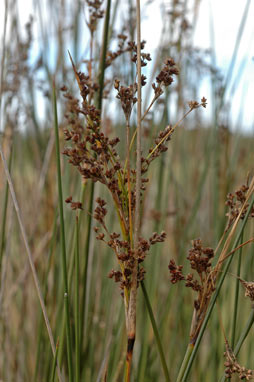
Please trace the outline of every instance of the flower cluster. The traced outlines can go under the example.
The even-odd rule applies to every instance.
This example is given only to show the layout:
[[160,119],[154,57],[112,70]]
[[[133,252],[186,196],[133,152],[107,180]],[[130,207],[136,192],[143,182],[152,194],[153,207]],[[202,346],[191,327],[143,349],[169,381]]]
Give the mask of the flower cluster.
[[189,254],[187,257],[190,263],[192,269],[196,271],[199,275],[201,279],[203,278],[203,274],[208,275],[210,272],[211,264],[211,260],[214,256],[214,252],[212,248],[207,247],[207,248],[202,247],[202,243],[200,239],[195,239],[197,240],[193,240],[193,247],[189,250]]
[[248,369],[242,366],[238,363],[235,355],[234,354],[227,341],[226,342],[226,350],[223,356],[227,359],[226,360],[224,364],[225,368],[225,377],[229,379],[231,379],[233,375],[234,374],[238,374],[239,379],[242,380],[246,380],[248,381],[254,378],[254,371],[250,369]]
[[244,280],[240,279],[239,280],[243,286],[245,290],[245,297],[247,297],[252,301],[250,302],[254,302],[254,282],[248,282]]
[[196,101],[191,101],[188,103],[189,105],[190,110],[196,109],[200,107],[201,106],[205,108],[206,108],[207,103],[207,99],[204,97],[202,98],[200,103]]
[[[142,263],[145,259],[151,246],[159,242],[163,242],[166,237],[165,231],[160,234],[154,232],[152,236],[149,241],[139,236],[138,246],[136,252],[131,248],[129,242],[120,240],[120,235],[115,233],[110,234],[110,240],[106,242],[108,246],[112,248],[116,254],[119,262],[121,271],[116,271],[112,269],[107,277],[112,278],[116,281],[114,282],[120,283],[120,288],[123,290],[125,287],[130,289],[131,277],[133,270],[135,257],[137,258],[138,264]],[[138,270],[137,281],[137,287],[144,278],[145,273],[145,269],[139,266]]]
[[[228,217],[228,221],[226,229],[226,231],[229,229],[237,218],[244,204],[246,199],[246,195],[249,188],[249,186],[244,184],[239,189],[234,192],[236,193],[230,193],[227,195],[226,206],[228,206],[229,210],[226,215]],[[242,220],[245,216],[249,205],[250,204],[246,203],[240,217]],[[254,206],[249,216],[254,218]]]
[[164,65],[162,69],[156,78],[157,86],[154,82],[152,86],[154,90],[155,96],[157,99],[163,92],[162,86],[167,87],[171,85],[173,81],[173,75],[177,75],[179,74],[179,70],[176,65],[174,60],[171,58],[167,58]]
[[98,20],[102,18],[104,15],[104,11],[100,9],[103,2],[104,1],[98,0],[86,0],[87,5],[88,3],[89,15],[89,20],[87,24],[92,34],[96,29]]
[[173,133],[172,125],[168,125],[164,130],[159,132],[156,138],[154,139],[155,147],[149,149],[149,154],[147,158],[142,157],[141,159],[142,163],[142,173],[146,173],[148,170],[150,163],[156,158],[168,150],[168,147],[163,143],[170,140]]
[[173,285],[180,281],[185,281],[185,286],[192,289],[193,291],[197,293],[197,297],[194,301],[195,317],[190,333],[191,341],[195,342],[205,313],[207,309],[211,296],[215,289],[214,285],[214,281],[211,275],[211,261],[214,256],[214,252],[212,248],[207,247],[203,247],[200,239],[193,240],[193,245],[189,252],[187,259],[189,260],[191,268],[198,274],[199,279],[196,279],[192,273],[188,273],[186,277],[182,272],[183,266],[181,265],[177,266],[174,260],[170,260],[169,266],[168,266],[170,274],[170,281]]
[[[96,206],[93,217],[100,225],[93,228],[97,235],[96,239],[102,241],[113,250],[120,266],[120,270],[111,270],[108,277],[114,279],[116,283],[120,283],[120,289],[122,290],[125,288],[129,289],[131,284],[131,278],[135,264],[135,259],[137,259],[138,264],[141,264],[145,259],[150,249],[150,246],[165,240],[166,234],[164,231],[159,234],[154,232],[151,237],[147,240],[141,237],[139,239],[136,251],[131,247],[130,241],[121,239],[121,235],[115,232],[109,233],[105,220],[107,214],[106,203],[102,198],[98,197],[96,200]],[[138,285],[144,278],[145,272],[144,268],[139,266],[137,280]],[[104,232],[100,231],[102,226]]]
[[[130,48],[130,49],[133,53],[132,60],[131,58],[132,62],[137,63],[137,46],[135,42],[133,41],[129,41],[128,44]],[[149,53],[147,53],[141,52],[141,66],[143,67],[147,65],[147,61],[151,61],[151,57]],[[144,50],[146,42],[144,39],[142,42],[141,40],[141,51]]]
[[176,266],[175,261],[171,259],[168,267],[170,272],[171,281],[172,285],[179,281],[186,280],[185,286],[190,287],[195,291],[202,291],[204,283],[204,281],[209,279],[211,268],[211,261],[214,256],[214,252],[212,248],[207,247],[203,247],[200,239],[194,239],[193,242],[193,247],[189,251],[187,258],[189,260],[191,268],[196,271],[200,278],[200,282],[194,278],[193,274],[189,274],[185,277],[182,272],[183,266]]
[[64,201],[68,204],[70,204],[72,210],[83,209],[82,207],[82,203],[78,201],[76,202],[75,202],[72,200],[72,196],[69,197]]
[[120,85],[120,81],[116,79],[114,83],[114,86],[117,91],[117,95],[116,98],[120,100],[123,111],[125,115],[126,120],[129,121],[133,106],[137,101],[136,95],[137,91],[137,83],[132,84],[128,86],[122,86]]

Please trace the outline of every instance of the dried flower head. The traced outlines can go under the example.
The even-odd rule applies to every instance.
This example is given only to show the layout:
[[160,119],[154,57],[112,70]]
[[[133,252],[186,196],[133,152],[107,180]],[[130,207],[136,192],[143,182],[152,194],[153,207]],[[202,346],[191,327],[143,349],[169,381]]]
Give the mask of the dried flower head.
[[83,209],[82,207],[82,203],[78,201],[77,202],[73,202],[72,197],[71,195],[70,197],[68,197],[65,201],[66,203],[71,205],[71,208],[72,210]]
[[94,33],[97,27],[98,20],[102,18],[104,14],[104,12],[101,8],[103,1],[99,0],[86,0],[87,5],[88,3],[89,15],[89,20],[87,23],[89,29],[91,33]]
[[168,267],[170,272],[170,281],[173,285],[179,281],[185,281],[185,286],[192,289],[193,291],[197,293],[197,297],[194,301],[194,309],[195,313],[191,328],[190,337],[192,342],[195,342],[209,304],[210,298],[215,289],[213,281],[211,277],[211,261],[214,256],[214,252],[212,248],[207,247],[203,247],[200,239],[196,239],[192,241],[193,246],[189,251],[187,258],[189,260],[191,268],[196,271],[199,279],[196,279],[192,273],[187,274],[185,277],[182,272],[183,265],[176,266],[175,261],[171,259]]
[[[228,206],[229,210],[226,214],[228,218],[228,222],[226,227],[226,231],[230,228],[237,218],[245,202],[247,193],[248,189],[249,191],[248,181],[247,183],[242,185],[240,188],[235,191],[235,193],[230,193],[227,195],[226,206]],[[245,216],[248,209],[249,205],[247,202],[241,214],[240,219],[244,219]],[[250,214],[249,217],[254,217],[254,208],[253,206]]]
[[173,81],[173,75],[179,75],[179,70],[176,65],[174,60],[171,58],[167,58],[164,65],[162,69],[156,78],[157,85],[153,82],[152,86],[154,90],[155,96],[157,99],[163,92],[162,86],[167,87],[171,85]]
[[226,351],[224,352],[224,356],[226,360],[224,364],[225,368],[225,377],[231,379],[233,375],[234,374],[238,374],[239,379],[242,380],[246,380],[248,381],[254,378],[254,371],[250,369],[248,369],[242,366],[238,363],[235,355],[233,351],[230,347],[227,340],[226,341]]
[[254,282],[248,282],[244,280],[239,278],[239,280],[243,286],[245,290],[245,297],[249,297],[252,303],[253,301],[254,303]]
[[126,120],[129,121],[133,106],[137,101],[136,95],[137,91],[137,83],[132,84],[128,86],[122,86],[120,85],[120,81],[116,79],[114,83],[114,86],[118,93],[117,94],[116,98],[117,98],[121,101],[121,105],[125,115]]

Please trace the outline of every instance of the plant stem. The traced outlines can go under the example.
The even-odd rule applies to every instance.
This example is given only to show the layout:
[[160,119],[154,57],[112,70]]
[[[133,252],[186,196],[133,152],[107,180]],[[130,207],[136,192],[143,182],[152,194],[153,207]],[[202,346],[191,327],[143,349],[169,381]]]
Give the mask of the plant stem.
[[158,348],[160,358],[162,365],[163,370],[165,379],[166,382],[170,382],[169,372],[167,366],[165,357],[158,330],[157,326],[152,309],[147,292],[145,286],[144,282],[142,280],[141,285],[145,301],[148,311],[153,330],[155,338]]
[[[95,187],[92,181],[90,192],[90,196],[88,212],[88,222],[87,224],[88,228],[86,241],[85,248],[85,264],[82,278],[83,290],[80,313],[81,320],[80,335],[80,349],[84,348],[83,347],[84,329],[84,323],[86,312],[85,313],[86,305],[87,281],[87,276],[89,257],[90,244],[92,221],[94,190]],[[95,103],[96,108],[102,111],[103,96],[104,80],[104,75],[106,67],[106,55],[108,43],[109,27],[110,16],[111,4],[111,0],[107,1],[106,15],[104,23],[103,36],[103,42],[102,53],[100,59],[98,76],[99,84],[99,91],[98,96]]]
[[[240,284],[238,279],[236,279],[235,292],[234,303],[233,322],[232,327],[231,344],[231,348],[234,348],[236,329],[237,316],[238,308],[238,304],[239,288]],[[240,252],[238,256],[237,272],[237,276],[240,277],[241,265],[241,260],[242,250],[242,246],[240,249]],[[243,242],[243,234],[241,235],[240,244],[244,243]]]
[[52,368],[52,372],[50,380],[50,382],[54,382],[55,378],[55,372],[57,363],[57,359],[59,346],[59,339],[56,344],[56,352],[54,358],[53,366]]
[[189,343],[183,360],[176,382],[181,382],[184,380],[182,379],[187,366],[190,359],[191,355],[193,351],[194,345],[190,343]]
[[111,0],[107,0],[106,12],[104,24],[103,37],[103,43],[101,56],[100,61],[99,72],[98,76],[99,80],[99,88],[98,97],[96,101],[96,107],[100,110],[102,110],[103,90],[104,88],[104,76],[106,67],[105,66],[106,60],[106,56],[108,44],[109,26],[110,16],[111,4]]
[[65,232],[64,220],[63,205],[63,201],[62,184],[61,175],[60,152],[59,136],[58,127],[58,121],[57,108],[56,97],[55,84],[53,81],[53,99],[54,121],[55,134],[56,156],[57,170],[58,188],[59,210],[60,219],[61,241],[61,251],[63,271],[64,289],[64,298],[66,321],[67,349],[68,364],[69,374],[69,378],[70,382],[73,382],[72,350],[71,329],[70,309],[69,306],[68,283],[67,264],[66,255]]
[[78,215],[77,213],[76,217],[75,248],[75,382],[79,382],[80,380],[80,324],[79,303],[79,222]]
[[140,203],[141,175],[141,117],[142,119],[141,110],[142,102],[141,95],[142,97],[141,90],[141,25],[140,4],[140,0],[136,0],[136,13],[137,35],[137,64],[138,86],[137,116],[137,139],[136,170],[136,191],[135,212],[134,235],[134,260],[130,291],[130,297],[128,309],[127,326],[127,342],[126,369],[126,382],[130,382],[131,365],[136,333],[136,310],[137,288],[138,262],[136,256],[136,252],[138,248],[139,235],[140,231]]

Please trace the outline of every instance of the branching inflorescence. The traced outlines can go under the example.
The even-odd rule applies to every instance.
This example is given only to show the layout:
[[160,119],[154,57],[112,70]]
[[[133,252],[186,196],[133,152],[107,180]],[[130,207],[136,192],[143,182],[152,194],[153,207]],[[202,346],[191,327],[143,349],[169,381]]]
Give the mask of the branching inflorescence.
[[[141,185],[136,191],[136,168],[131,167],[132,146],[136,136],[136,132],[130,137],[130,120],[133,108],[137,101],[137,93],[138,85],[136,81],[128,86],[123,86],[117,78],[114,82],[114,87],[117,92],[116,97],[120,101],[126,122],[126,155],[123,159],[117,150],[117,146],[120,141],[119,137],[110,138],[101,130],[101,112],[91,102],[96,96],[98,85],[91,77],[91,65],[87,75],[77,70],[70,55],[71,61],[82,99],[81,103],[69,93],[66,87],[61,87],[67,102],[65,115],[68,127],[64,129],[65,140],[72,144],[62,151],[69,159],[70,163],[77,168],[84,182],[90,180],[94,183],[98,182],[104,185],[110,193],[120,227],[120,232],[109,232],[106,219],[107,212],[106,201],[99,196],[96,200],[96,206],[92,217],[99,223],[94,229],[97,238],[111,248],[116,257],[119,266],[117,270],[112,269],[108,277],[119,283],[125,306],[126,328],[130,327],[129,322],[131,316],[129,312],[130,308],[131,292],[133,287],[137,288],[145,276],[145,270],[141,265],[144,261],[151,246],[165,240],[166,235],[164,231],[160,233],[154,232],[148,240],[139,235],[138,241],[134,247],[134,222],[137,192],[142,196],[149,179],[144,176],[153,160],[167,150],[166,142],[170,140],[175,129],[182,120],[173,126],[169,125],[155,137],[154,147],[150,148],[147,156],[141,156]],[[171,85],[173,81],[173,76],[178,75],[179,71],[173,59],[168,58],[156,79],[156,83],[152,84],[154,95],[151,103],[141,119],[143,120],[154,103],[163,93],[165,88]],[[119,35],[120,42],[116,53],[108,52],[106,59],[106,66],[110,65],[112,61],[125,52],[131,52],[131,61],[137,65],[137,44],[129,41],[125,47],[126,36]],[[149,53],[144,53],[145,41],[141,41],[141,66],[145,66],[151,58]],[[184,118],[193,110],[201,106],[206,107],[206,99],[202,98],[201,103],[193,101],[189,104],[189,111],[185,114]],[[72,199],[68,197],[68,201],[73,209],[82,207],[76,201],[73,205]],[[141,75],[141,86],[146,86],[146,77]],[[132,286],[135,279],[136,286]]]

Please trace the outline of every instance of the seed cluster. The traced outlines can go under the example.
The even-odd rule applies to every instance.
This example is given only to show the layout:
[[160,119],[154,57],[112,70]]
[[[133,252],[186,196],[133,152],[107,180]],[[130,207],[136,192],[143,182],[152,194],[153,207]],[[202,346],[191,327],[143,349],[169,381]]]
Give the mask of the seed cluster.
[[88,27],[92,33],[96,30],[97,26],[97,23],[99,19],[103,18],[104,14],[104,12],[101,8],[103,1],[99,0],[86,0],[87,5],[88,3],[89,15],[89,20],[87,23]]
[[254,371],[250,369],[248,369],[240,365],[237,361],[236,357],[233,352],[231,348],[229,346],[228,341],[226,341],[226,350],[223,356],[227,359],[226,360],[224,364],[225,368],[225,374],[226,378],[231,379],[233,375],[233,374],[237,374],[240,380],[246,380],[248,381],[253,379],[254,375]]
[[153,83],[152,85],[154,92],[156,98],[158,98],[162,93],[163,95],[163,87],[167,87],[171,85],[173,81],[173,75],[179,75],[179,70],[177,67],[173,58],[167,58],[162,69],[156,78],[156,83],[158,84]]
[[[235,221],[239,214],[245,202],[248,189],[249,189],[248,182],[246,183],[248,184],[243,184],[239,189],[234,192],[236,193],[230,193],[227,195],[226,206],[228,206],[229,210],[226,215],[228,217],[228,221],[226,229],[226,231],[230,228]],[[248,209],[249,205],[250,204],[246,203],[240,217],[242,220],[245,216]],[[250,214],[249,217],[254,217],[254,208],[253,206]]]
[[247,297],[252,301],[250,302],[254,302],[254,282],[248,282],[244,280],[240,279],[239,280],[243,286],[245,290],[245,297]]
[[82,207],[82,203],[78,201],[76,202],[75,203],[72,199],[72,196],[69,197],[64,201],[68,204],[70,204],[72,210],[84,209]]
[[185,286],[192,289],[193,291],[197,293],[197,297],[194,301],[194,308],[196,312],[195,319],[193,323],[190,335],[191,341],[195,341],[203,318],[208,306],[211,296],[215,289],[214,285],[214,281],[211,275],[211,261],[214,256],[214,252],[212,248],[207,247],[203,247],[200,239],[195,239],[187,257],[190,263],[191,268],[199,275],[197,280],[191,272],[185,276],[182,272],[183,266],[181,265],[177,266],[172,258],[168,266],[170,274],[170,281],[173,285],[180,281],[185,281]]
[[189,274],[185,277],[182,272],[183,265],[176,266],[175,261],[171,259],[168,267],[170,272],[170,280],[172,284],[174,284],[179,281],[186,280],[186,287],[191,287],[195,291],[201,292],[203,288],[205,280],[208,280],[210,274],[211,268],[211,261],[214,256],[214,252],[212,248],[207,247],[203,247],[200,239],[194,239],[193,242],[193,247],[189,251],[187,258],[189,260],[191,268],[198,274],[200,281],[194,279],[193,274]]
[[[164,231],[159,234],[155,232],[152,235],[149,240],[139,237],[138,246],[136,252],[131,248],[130,241],[121,239],[121,235],[115,232],[109,233],[106,226],[105,219],[107,212],[106,203],[102,198],[97,198],[96,201],[97,205],[94,211],[94,219],[98,221],[105,232],[101,232],[101,228],[97,226],[93,228],[97,235],[96,238],[102,241],[112,249],[116,255],[121,270],[111,270],[108,276],[109,278],[114,279],[115,282],[120,284],[120,289],[123,290],[125,288],[129,289],[131,285],[131,278],[135,264],[135,259],[137,259],[138,264],[142,263],[145,259],[150,249],[150,246],[164,241],[166,237],[166,233]],[[145,269],[139,266],[137,278],[137,287],[144,278],[145,274]],[[104,236],[106,232],[108,239]]]

